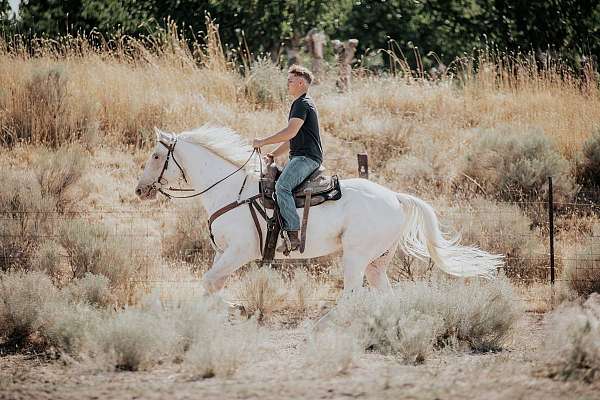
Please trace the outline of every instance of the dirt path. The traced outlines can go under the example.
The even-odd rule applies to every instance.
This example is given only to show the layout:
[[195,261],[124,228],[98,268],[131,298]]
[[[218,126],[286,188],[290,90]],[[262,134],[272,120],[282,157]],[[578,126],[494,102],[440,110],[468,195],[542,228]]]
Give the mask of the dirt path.
[[535,315],[527,315],[520,323],[513,341],[505,351],[497,353],[473,354],[458,352],[438,352],[420,366],[402,365],[393,359],[376,354],[364,354],[348,374],[335,376],[320,371],[317,363],[305,360],[306,332],[304,328],[269,330],[261,358],[244,367],[231,379],[215,378],[203,379],[172,365],[157,368],[147,372],[97,372],[76,367],[63,365],[59,362],[47,362],[32,356],[14,355],[0,357],[0,399],[223,399],[272,399],[295,398],[309,399],[372,398],[437,399],[474,398],[497,399],[600,399],[600,383],[590,385],[574,382],[555,381],[544,377],[542,364],[535,359],[537,347],[541,340],[541,318]]

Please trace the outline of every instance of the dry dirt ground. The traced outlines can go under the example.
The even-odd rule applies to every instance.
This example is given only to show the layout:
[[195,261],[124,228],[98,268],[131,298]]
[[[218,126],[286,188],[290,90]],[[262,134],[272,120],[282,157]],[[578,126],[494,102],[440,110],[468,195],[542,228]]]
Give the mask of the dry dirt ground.
[[544,366],[537,358],[537,348],[542,340],[543,320],[540,315],[527,314],[520,322],[512,341],[503,352],[479,354],[459,352],[437,352],[422,365],[414,366],[401,364],[391,358],[371,353],[364,354],[359,361],[347,374],[333,375],[321,370],[318,362],[307,362],[305,355],[307,331],[305,327],[287,328],[273,328],[268,331],[266,347],[257,360],[243,366],[233,378],[202,378],[185,371],[176,365],[157,367],[150,371],[134,372],[100,372],[77,366],[65,366],[59,361],[48,361],[32,355],[9,355],[0,357],[0,399],[272,399],[296,398],[305,399],[374,398],[415,399],[600,399],[600,382],[590,384],[553,380],[546,377]]

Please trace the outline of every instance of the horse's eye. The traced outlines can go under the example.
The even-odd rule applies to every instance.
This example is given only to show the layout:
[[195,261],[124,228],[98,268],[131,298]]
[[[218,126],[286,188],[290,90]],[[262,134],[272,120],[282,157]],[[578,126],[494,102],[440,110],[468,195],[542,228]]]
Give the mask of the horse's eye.
[[160,156],[156,155],[155,154],[154,159],[159,159],[159,157]]

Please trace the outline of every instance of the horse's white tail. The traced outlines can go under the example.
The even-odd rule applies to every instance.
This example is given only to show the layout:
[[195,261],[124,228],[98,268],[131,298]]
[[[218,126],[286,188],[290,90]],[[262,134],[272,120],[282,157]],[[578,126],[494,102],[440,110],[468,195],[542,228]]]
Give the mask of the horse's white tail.
[[404,252],[419,258],[431,258],[438,267],[448,274],[464,277],[477,276],[492,278],[497,268],[503,265],[503,256],[491,254],[474,247],[467,247],[458,245],[458,237],[451,240],[445,239],[439,227],[439,223],[433,208],[423,200],[406,194],[397,193],[397,198],[403,206],[406,216],[406,221],[402,229],[399,245]]

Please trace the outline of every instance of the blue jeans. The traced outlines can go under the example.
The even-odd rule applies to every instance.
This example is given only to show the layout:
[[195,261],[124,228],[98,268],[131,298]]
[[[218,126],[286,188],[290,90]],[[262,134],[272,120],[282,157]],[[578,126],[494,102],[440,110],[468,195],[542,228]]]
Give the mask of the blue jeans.
[[300,230],[300,221],[297,213],[293,195],[293,190],[317,169],[320,164],[308,157],[302,156],[293,156],[290,160],[277,181],[275,186],[277,201],[281,215],[284,220],[284,225],[283,229],[287,231],[295,231]]

